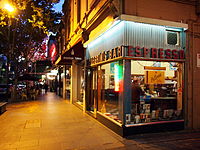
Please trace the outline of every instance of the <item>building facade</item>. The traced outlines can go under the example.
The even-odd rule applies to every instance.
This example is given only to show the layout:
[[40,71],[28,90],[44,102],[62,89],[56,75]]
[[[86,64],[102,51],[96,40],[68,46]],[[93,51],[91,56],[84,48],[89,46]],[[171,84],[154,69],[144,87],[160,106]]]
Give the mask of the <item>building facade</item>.
[[64,15],[64,28],[62,36],[62,52],[55,64],[69,67],[70,82],[67,78],[63,78],[63,92],[66,92],[66,84],[69,88],[70,92],[70,102],[76,105],[122,136],[140,132],[149,132],[187,128],[192,129],[200,129],[200,103],[198,100],[199,93],[198,88],[200,85],[198,81],[200,52],[199,39],[200,28],[199,23],[200,1],[196,0],[152,0],[148,1],[144,0],[68,0],[63,4]]

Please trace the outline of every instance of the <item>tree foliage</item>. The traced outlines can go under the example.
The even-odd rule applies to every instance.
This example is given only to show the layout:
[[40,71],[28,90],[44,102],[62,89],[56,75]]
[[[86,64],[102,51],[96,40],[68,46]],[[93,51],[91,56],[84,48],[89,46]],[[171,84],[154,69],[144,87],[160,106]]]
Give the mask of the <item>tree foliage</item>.
[[[43,40],[47,35],[49,31],[56,32],[58,24],[57,22],[61,19],[62,15],[61,13],[58,13],[53,10],[54,5],[60,1],[58,0],[12,0],[12,4],[17,10],[12,14],[10,14],[2,7],[0,7],[0,53],[6,55],[14,64],[18,66],[16,72],[22,72],[23,68],[23,62],[25,67],[29,61],[33,61],[31,53],[35,53],[36,51],[40,51]],[[0,5],[1,6],[7,1],[1,0]]]

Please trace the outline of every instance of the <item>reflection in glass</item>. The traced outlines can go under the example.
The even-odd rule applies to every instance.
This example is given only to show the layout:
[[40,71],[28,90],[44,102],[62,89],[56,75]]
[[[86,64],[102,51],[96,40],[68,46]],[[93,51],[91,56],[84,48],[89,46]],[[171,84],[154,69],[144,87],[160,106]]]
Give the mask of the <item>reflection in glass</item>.
[[122,80],[122,67],[118,62],[114,62],[112,63],[106,64],[99,67],[98,70],[98,111],[107,116],[121,123],[121,121],[119,118],[119,97],[120,87],[120,83]]

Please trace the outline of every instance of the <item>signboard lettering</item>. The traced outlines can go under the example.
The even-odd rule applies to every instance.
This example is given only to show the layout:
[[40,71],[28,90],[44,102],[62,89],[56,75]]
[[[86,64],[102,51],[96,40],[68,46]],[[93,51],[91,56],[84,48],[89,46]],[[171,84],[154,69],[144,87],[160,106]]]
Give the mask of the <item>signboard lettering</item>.
[[158,48],[153,48],[149,49],[144,47],[142,48],[141,49],[138,45],[137,47],[130,46],[125,47],[127,48],[126,56],[138,57],[151,58],[169,59],[184,59],[184,50],[175,50],[167,49],[165,50],[161,48],[157,49]]
[[91,58],[90,57],[90,61],[91,65],[104,62],[110,60],[121,57],[135,58],[140,57],[138,58],[151,59],[163,59],[183,60],[185,59],[185,55],[184,50],[169,49],[157,48],[150,48],[135,46],[137,47],[129,46],[120,46],[110,50],[104,51],[98,55]]

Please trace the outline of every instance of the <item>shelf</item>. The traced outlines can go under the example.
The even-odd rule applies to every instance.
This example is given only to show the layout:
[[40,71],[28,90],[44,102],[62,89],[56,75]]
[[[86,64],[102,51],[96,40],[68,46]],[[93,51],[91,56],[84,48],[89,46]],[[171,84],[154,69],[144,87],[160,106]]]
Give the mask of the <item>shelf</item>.
[[175,99],[177,98],[175,97],[151,97],[151,99],[156,99],[163,100],[161,99],[165,100],[170,99],[168,100]]

